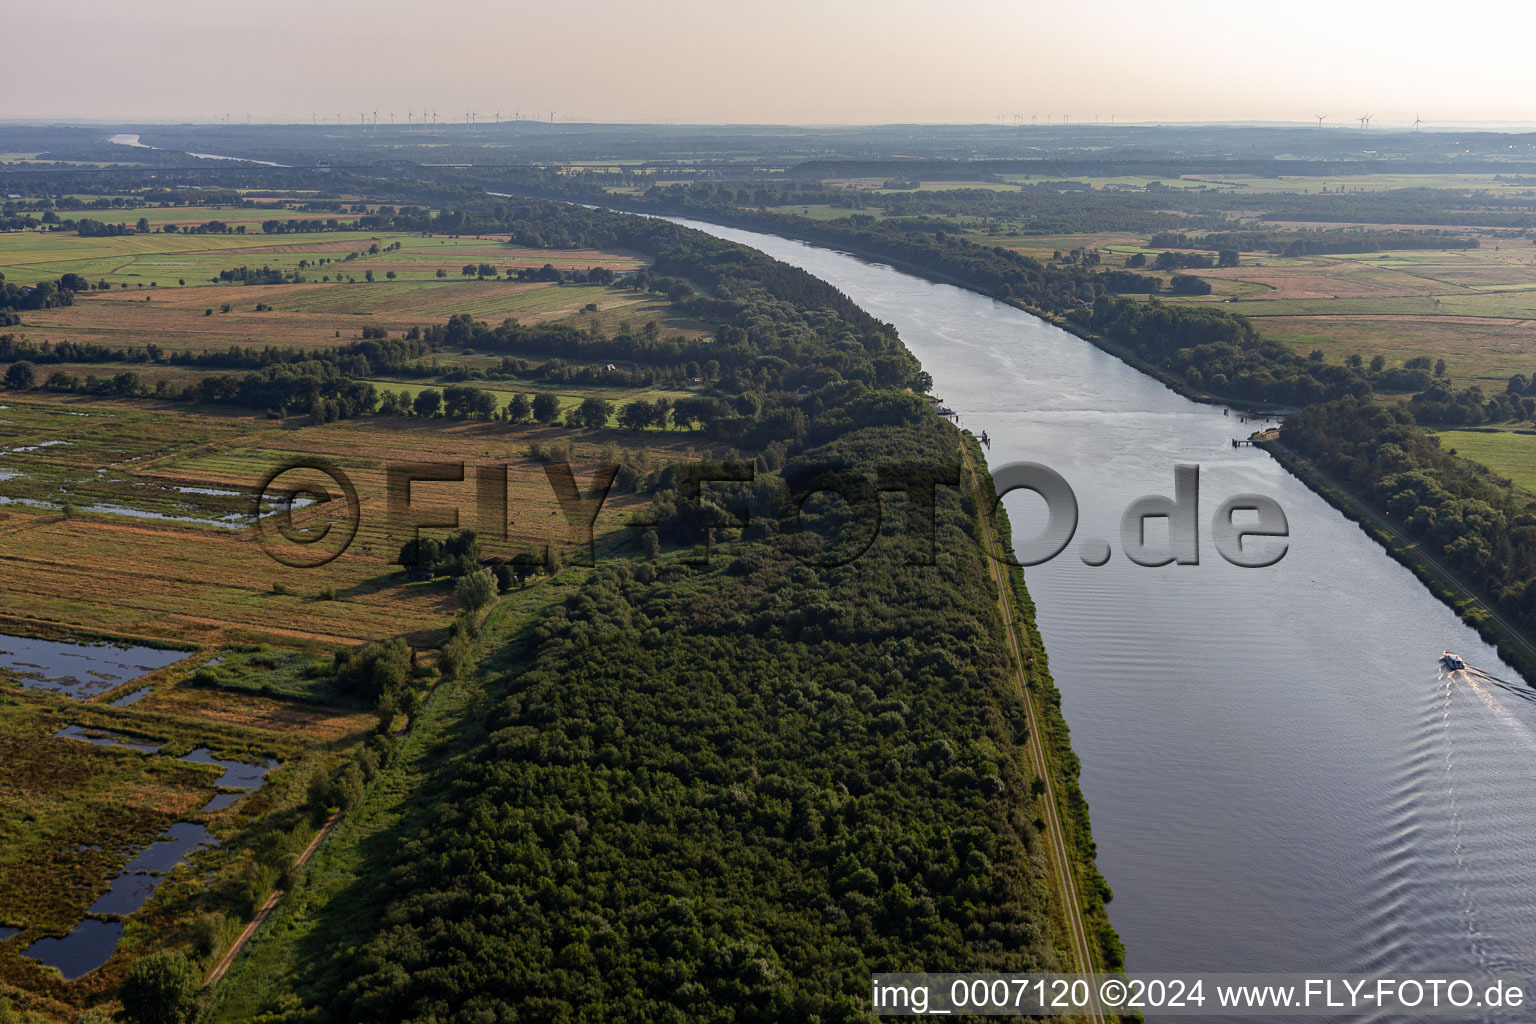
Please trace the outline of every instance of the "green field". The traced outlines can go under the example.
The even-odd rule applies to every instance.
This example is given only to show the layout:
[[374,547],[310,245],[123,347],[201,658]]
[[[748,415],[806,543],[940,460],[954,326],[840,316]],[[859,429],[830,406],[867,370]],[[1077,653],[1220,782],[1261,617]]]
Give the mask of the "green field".
[[[660,388],[631,388],[550,384],[533,380],[529,381],[472,381],[462,382],[495,395],[499,408],[504,408],[515,395],[520,394],[530,398],[537,393],[553,393],[559,398],[562,415],[589,397],[602,398],[614,403],[616,409],[629,402],[639,400],[653,401],[658,398],[673,400],[689,396],[692,392],[678,389]],[[446,383],[435,381],[424,382],[379,378],[369,380],[381,391],[407,394],[412,400],[417,393],[428,388],[442,388]]]
[[1446,430],[1438,432],[1442,445],[1467,458],[1486,466],[1495,473],[1509,479],[1516,487],[1536,497],[1536,435],[1529,432]]
[[[245,266],[304,272],[311,281],[361,279],[369,269],[380,279],[392,269],[402,279],[435,280],[438,268],[458,280],[463,264],[489,263],[500,272],[550,264],[569,271],[598,265],[626,271],[642,263],[632,255],[579,250],[540,250],[508,245],[505,237],[424,237],[417,233],[344,231],[265,235],[256,226],[243,234],[153,233],[83,238],[71,233],[24,231],[0,233],[0,269],[12,283],[32,282],[72,272],[119,287],[134,288],[154,282],[163,287],[209,283],[222,270]],[[99,212],[98,218],[132,225],[139,216],[175,214],[187,218],[187,210],[150,208]],[[255,216],[255,224],[264,219],[314,216],[280,210]],[[189,222],[200,223],[217,218],[210,208],[196,208]]]

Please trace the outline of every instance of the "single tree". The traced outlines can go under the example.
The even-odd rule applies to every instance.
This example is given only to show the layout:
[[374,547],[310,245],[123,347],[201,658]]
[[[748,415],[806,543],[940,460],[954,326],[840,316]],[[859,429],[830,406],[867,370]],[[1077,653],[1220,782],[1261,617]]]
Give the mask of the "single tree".
[[442,393],[435,389],[427,388],[417,394],[413,402],[413,410],[417,416],[430,418],[437,415],[442,405]]
[[191,1017],[200,983],[199,971],[184,955],[158,951],[140,959],[133,964],[119,990],[119,998],[123,1005],[123,1015],[130,1024],[185,1024]]
[[36,381],[36,373],[35,366],[30,361],[22,360],[12,364],[5,373],[4,381],[7,388],[17,390],[34,388]]
[[612,403],[604,399],[595,397],[590,397],[583,400],[579,407],[575,410],[574,419],[579,425],[592,430],[604,429],[612,413]]
[[477,610],[494,599],[498,591],[497,582],[492,572],[486,568],[461,576],[455,586],[455,598],[462,607],[471,611]]
[[558,397],[552,394],[540,393],[533,398],[531,408],[533,416],[539,423],[547,425],[555,422],[559,418],[560,406]]
[[649,401],[637,400],[626,405],[620,410],[619,417],[620,424],[623,428],[631,430],[643,430],[653,422],[655,414],[654,408]]

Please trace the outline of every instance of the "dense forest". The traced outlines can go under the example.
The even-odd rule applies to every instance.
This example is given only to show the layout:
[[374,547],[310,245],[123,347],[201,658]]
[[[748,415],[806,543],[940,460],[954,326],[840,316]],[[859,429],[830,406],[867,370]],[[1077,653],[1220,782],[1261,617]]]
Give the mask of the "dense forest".
[[[970,508],[952,490],[939,501],[937,566],[913,566],[914,547],[891,527],[862,558],[831,571],[810,564],[824,541],[813,531],[792,554],[761,539],[725,545],[705,567],[622,565],[603,570],[539,629],[539,652],[491,716],[484,746],[468,757],[433,817],[403,840],[379,934],[313,992],[334,1020],[377,1021],[492,1019],[706,1021],[862,1019],[870,970],[893,968],[1024,971],[1059,968],[1038,860],[1043,847],[1031,812],[1023,710],[1007,689],[1005,660]],[[870,466],[893,455],[940,462],[955,458],[953,430],[930,417],[907,427],[860,428],[800,455],[804,465]]]

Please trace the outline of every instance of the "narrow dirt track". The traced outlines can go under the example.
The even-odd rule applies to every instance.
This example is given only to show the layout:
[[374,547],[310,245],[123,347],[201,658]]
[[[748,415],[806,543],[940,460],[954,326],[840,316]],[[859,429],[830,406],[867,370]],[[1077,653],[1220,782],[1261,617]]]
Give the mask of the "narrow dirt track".
[[[205,987],[214,985],[225,975],[245,945],[264,922],[284,894],[282,890],[274,890],[269,896],[253,919],[246,927],[232,946],[204,980]],[[329,819],[298,857],[295,867],[303,867],[338,822],[342,814],[339,810]]]
[[[977,503],[985,553],[998,594],[998,603],[1005,627],[1005,636],[1015,667],[1014,677],[1019,696],[1026,710],[1029,724],[1028,748],[1032,767],[1037,777],[1043,780],[1045,788],[1042,800],[1055,878],[1075,962],[1073,969],[1085,973],[1094,972],[1091,942],[1083,920],[1070,858],[1043,744],[1042,732],[1032,698],[1029,693],[1024,654],[1025,647],[1015,625],[1013,594],[1006,566],[999,556],[1000,548],[988,510],[995,498],[982,492],[979,475],[973,474],[973,488]],[[1095,1022],[1106,1021],[1104,1014],[1096,1006],[1084,1017]],[[968,467],[976,468],[968,451],[964,456]]]

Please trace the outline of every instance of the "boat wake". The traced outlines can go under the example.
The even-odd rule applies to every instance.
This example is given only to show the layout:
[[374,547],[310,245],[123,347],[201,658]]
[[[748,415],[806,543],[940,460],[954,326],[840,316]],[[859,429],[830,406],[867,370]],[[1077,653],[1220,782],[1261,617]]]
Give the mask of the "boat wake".
[[1473,666],[1468,666],[1461,670],[1446,674],[1452,677],[1462,677],[1475,686],[1479,684],[1486,684],[1526,702],[1536,704],[1536,691],[1525,684],[1504,679]]

